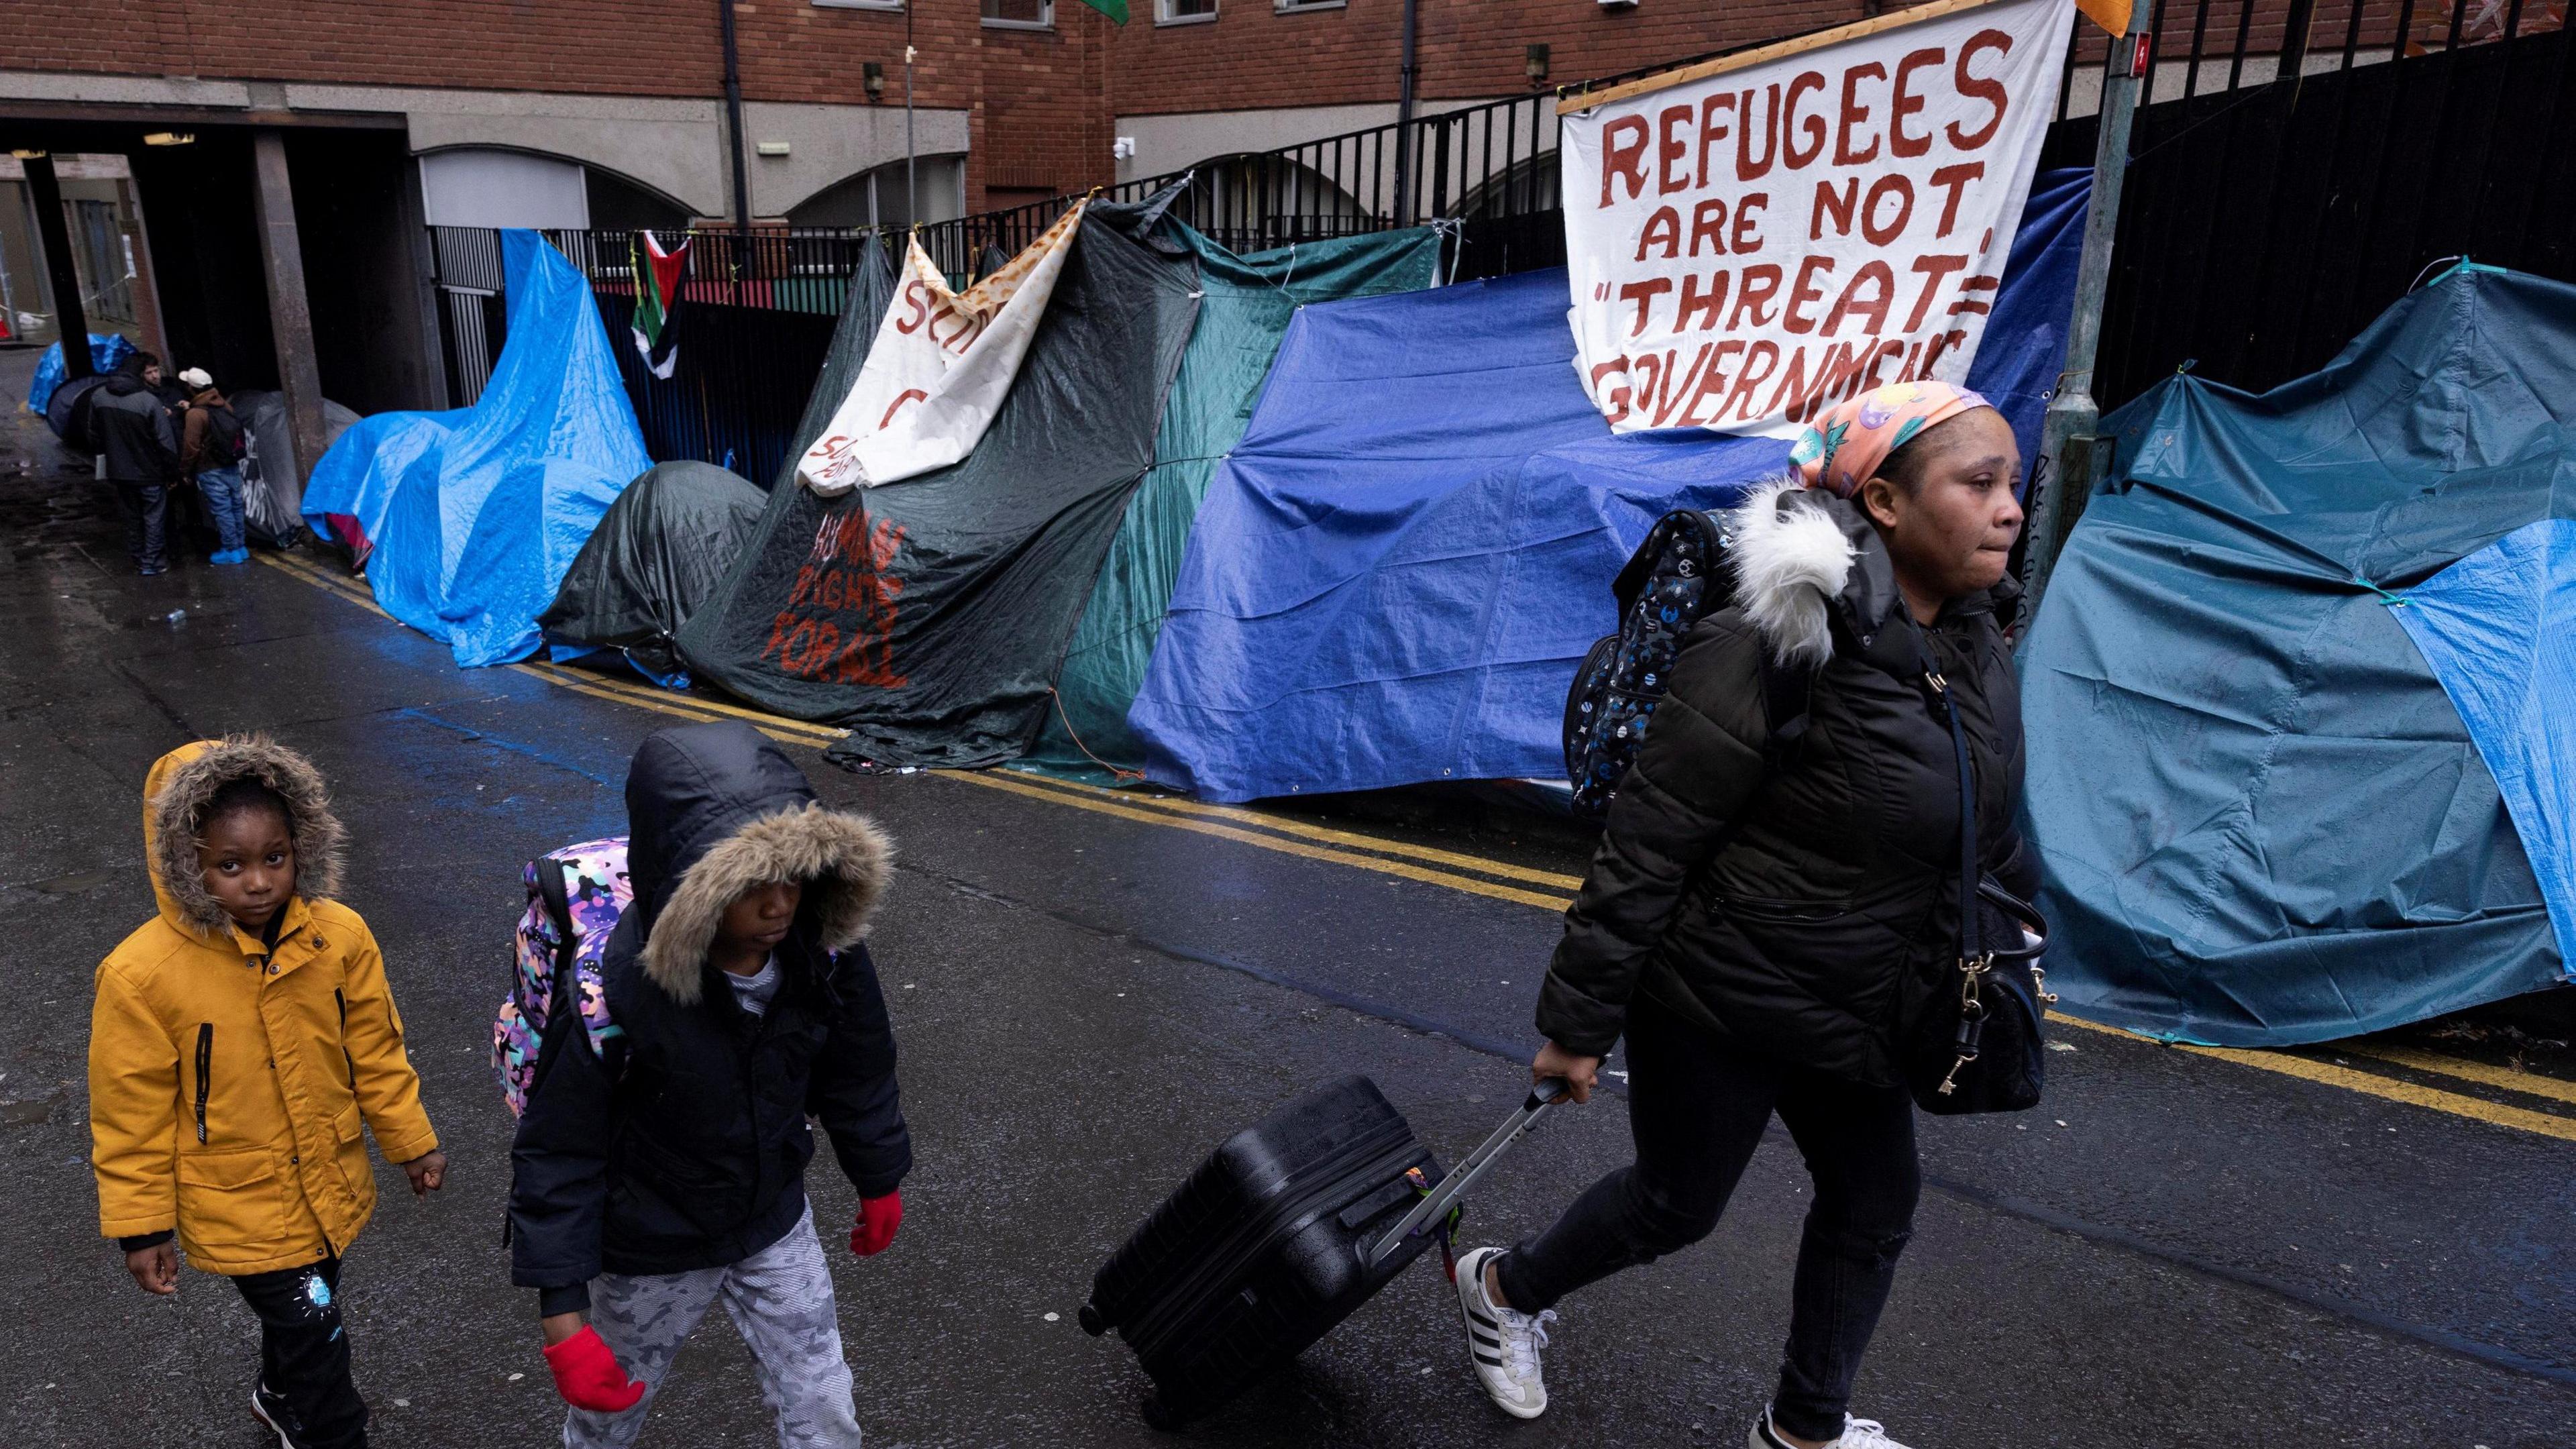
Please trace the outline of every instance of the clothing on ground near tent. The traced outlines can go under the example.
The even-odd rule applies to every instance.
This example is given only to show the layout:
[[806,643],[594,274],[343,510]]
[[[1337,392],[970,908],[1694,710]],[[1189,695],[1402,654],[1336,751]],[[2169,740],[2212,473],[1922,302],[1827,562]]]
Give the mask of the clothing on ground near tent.
[[1141,769],[1144,756],[1125,719],[1146,671],[1196,514],[1216,468],[1241,437],[1291,317],[1309,303],[1427,288],[1439,280],[1441,241],[1436,230],[1423,228],[1304,243],[1239,257],[1192,229],[1174,222],[1171,230],[1196,253],[1204,298],[1159,425],[1154,466],[1143,477],[1107,553],[1056,677],[1057,703],[1026,762],[1055,773],[1110,782],[1098,760],[1122,769]]
[[2515,530],[2576,517],[2576,460],[2564,433],[2576,409],[2576,286],[2466,268],[2402,298],[2321,371],[2256,396],[2193,376],[2172,376],[2103,421],[2118,454],[2064,550],[2022,654],[2029,745],[2027,827],[2049,877],[2040,904],[2055,927],[2049,965],[2066,1011],[2158,1036],[2236,1046],[2283,1046],[2377,1031],[2552,984],[2565,976],[2564,816],[2547,818],[2566,786],[2557,747],[2534,748],[2529,729],[2552,719],[2564,674],[2555,653],[2528,648],[2558,596],[2546,533],[2515,543]]
[[1088,207],[1039,335],[990,429],[964,463],[916,478],[827,500],[802,487],[773,490],[759,529],[724,587],[680,629],[681,653],[694,674],[774,711],[849,727],[833,759],[971,768],[1017,757],[1038,734],[1062,653],[1137,481],[1149,465],[1165,394],[1193,324],[1197,266],[1185,248],[1133,239],[1159,216],[1161,200]]

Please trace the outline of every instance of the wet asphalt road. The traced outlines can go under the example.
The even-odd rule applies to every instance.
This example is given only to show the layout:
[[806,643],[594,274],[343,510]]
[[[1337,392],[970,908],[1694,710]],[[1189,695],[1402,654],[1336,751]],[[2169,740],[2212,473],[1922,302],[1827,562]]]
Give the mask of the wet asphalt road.
[[[1766,1147],[1710,1241],[1569,1300],[1547,1365],[1555,1408],[1533,1425],[1505,1421],[1473,1390],[1438,1272],[1419,1266],[1280,1378],[1176,1441],[1138,1423],[1133,1360],[1072,1322],[1093,1268],[1209,1145],[1301,1088],[1342,1071],[1371,1074],[1446,1157],[1471,1146],[1519,1097],[1531,996],[1557,926],[1546,908],[945,777],[854,778],[797,749],[828,798],[874,813],[898,837],[903,865],[875,938],[904,1051],[903,1088],[920,1155],[895,1249],[834,1263],[863,1422],[877,1445],[1525,1445],[1738,1443],[1767,1390],[1783,1328],[1804,1178],[1785,1140]],[[559,1413],[537,1353],[532,1295],[509,1288],[499,1234],[509,1127],[485,1059],[526,857],[618,828],[624,759],[666,716],[509,670],[456,671],[441,647],[278,569],[183,566],[154,581],[125,567],[106,499],[42,444],[42,425],[20,414],[0,442],[0,903],[18,1009],[0,1015],[0,1160],[13,1210],[0,1217],[0,1446],[263,1444],[244,1410],[256,1330],[225,1284],[191,1273],[176,1304],[137,1293],[95,1228],[81,1081],[91,968],[152,907],[139,852],[140,779],[154,755],[195,735],[262,728],[313,754],[332,778],[355,840],[352,900],[379,936],[453,1171],[445,1194],[417,1205],[386,1167],[378,1219],[351,1255],[345,1291],[360,1378],[384,1445],[543,1445]],[[1924,1125],[1932,1187],[1855,1407],[1922,1449],[2036,1445],[2562,1446],[2576,1441],[2576,1142],[2076,1029],[2039,1113]],[[1468,1217],[1471,1242],[1519,1236],[1624,1157],[1624,1107],[1608,1098],[1559,1117],[1499,1172]],[[644,1441],[668,1447],[772,1443],[744,1355],[719,1316],[694,1339]],[[1579,871],[1581,849],[1547,830],[1332,823],[1555,873]],[[826,1164],[812,1180],[828,1243],[852,1196]],[[2445,1089],[2538,1110],[2545,1097],[2444,1083]],[[24,354],[0,360],[0,384],[23,396]]]

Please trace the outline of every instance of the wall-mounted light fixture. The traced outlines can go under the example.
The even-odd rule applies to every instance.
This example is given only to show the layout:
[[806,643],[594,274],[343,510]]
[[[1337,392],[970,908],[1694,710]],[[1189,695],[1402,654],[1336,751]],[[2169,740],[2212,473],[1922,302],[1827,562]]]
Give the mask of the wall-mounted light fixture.
[[148,133],[142,138],[147,146],[181,146],[193,144],[196,139],[194,133],[165,131]]
[[1544,85],[1550,73],[1550,46],[1546,44],[1531,44],[1526,47],[1524,70],[1527,79],[1532,86]]
[[863,64],[863,84],[865,92],[870,101],[875,102],[883,99],[886,84],[884,65],[880,62],[870,61]]
[[791,144],[786,140],[764,140],[756,143],[755,150],[758,155],[765,158],[785,157],[791,154]]

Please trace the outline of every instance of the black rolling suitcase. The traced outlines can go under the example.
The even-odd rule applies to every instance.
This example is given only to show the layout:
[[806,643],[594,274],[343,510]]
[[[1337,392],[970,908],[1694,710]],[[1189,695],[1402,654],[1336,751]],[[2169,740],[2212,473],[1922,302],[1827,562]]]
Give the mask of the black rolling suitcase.
[[1092,1335],[1118,1330],[1156,1385],[1142,1412],[1155,1428],[1174,1428],[1217,1407],[1307,1347],[1365,1302],[1443,1234],[1448,1215],[1475,1180],[1549,1109],[1562,1087],[1549,1082],[1452,1174],[1444,1176],[1430,1151],[1369,1079],[1353,1075],[1309,1092],[1226,1141],[1151,1215],[1096,1275],[1079,1321]]

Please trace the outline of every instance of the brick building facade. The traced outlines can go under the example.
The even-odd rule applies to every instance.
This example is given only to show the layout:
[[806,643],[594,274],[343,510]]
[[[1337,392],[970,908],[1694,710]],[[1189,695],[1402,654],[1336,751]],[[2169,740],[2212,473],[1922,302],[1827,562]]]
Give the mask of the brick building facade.
[[[915,0],[909,18],[896,0],[747,0],[735,7],[747,138],[785,154],[754,153],[749,172],[754,214],[785,217],[826,189],[902,155],[902,52],[910,19],[919,150],[964,156],[961,207],[975,211],[1115,180],[1115,138],[1142,133],[1137,163],[1147,173],[1390,118],[1397,92],[1402,1],[1132,0],[1133,22],[1118,28],[1077,0]],[[563,158],[612,175],[696,217],[730,214],[729,140],[724,136],[718,0],[439,0],[305,0],[287,12],[262,0],[131,0],[105,25],[95,4],[18,0],[0,27],[0,104],[399,115],[416,154],[480,146]],[[1526,94],[1528,46],[1549,46],[1551,82],[1604,74],[1857,17],[1869,0],[1639,0],[1421,0],[1420,91],[1427,103]],[[883,89],[867,91],[867,64],[882,66]]]

